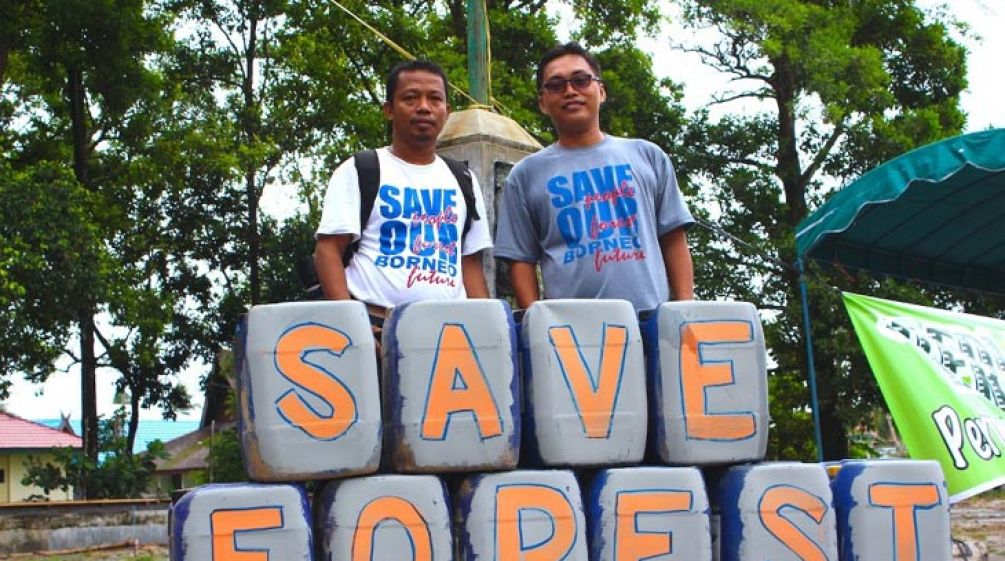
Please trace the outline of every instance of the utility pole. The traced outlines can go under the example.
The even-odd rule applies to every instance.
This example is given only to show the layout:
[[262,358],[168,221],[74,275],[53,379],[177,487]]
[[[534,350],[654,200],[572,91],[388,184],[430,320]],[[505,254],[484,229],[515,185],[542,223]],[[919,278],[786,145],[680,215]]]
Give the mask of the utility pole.
[[468,78],[470,94],[477,103],[487,107],[491,107],[491,71],[490,67],[491,57],[491,48],[489,38],[488,20],[485,0],[467,0],[467,29],[468,51]]
[[[468,68],[469,90],[476,103],[460,111],[452,112],[438,140],[438,150],[442,155],[467,162],[482,189],[487,215],[480,218],[488,220],[490,232],[495,232],[496,208],[506,177],[515,163],[541,148],[540,143],[516,122],[492,110],[490,36],[485,0],[467,0]],[[488,251],[483,265],[490,294],[494,297],[512,296],[505,273],[497,274],[495,260]]]

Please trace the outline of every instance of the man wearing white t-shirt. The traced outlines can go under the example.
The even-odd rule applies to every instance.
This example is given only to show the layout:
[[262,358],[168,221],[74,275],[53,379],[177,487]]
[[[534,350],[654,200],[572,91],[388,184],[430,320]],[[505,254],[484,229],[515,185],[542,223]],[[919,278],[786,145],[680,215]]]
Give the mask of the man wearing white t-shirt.
[[[474,219],[464,233],[468,209],[460,185],[446,162],[435,153],[436,140],[448,116],[447,80],[440,66],[427,61],[410,61],[395,65],[389,76],[383,112],[392,125],[392,145],[375,150],[379,164],[379,185],[368,220],[361,225],[360,209],[361,201],[359,175],[353,157],[339,166],[330,180],[324,201],[321,220],[316,234],[315,265],[324,295],[327,299],[355,299],[365,302],[377,325],[389,307],[421,300],[442,299],[485,298],[489,296],[483,271],[481,252],[492,245],[486,219]],[[476,210],[472,217],[486,217],[480,186],[470,173]],[[355,241],[359,244],[346,265],[342,265],[345,252]]]

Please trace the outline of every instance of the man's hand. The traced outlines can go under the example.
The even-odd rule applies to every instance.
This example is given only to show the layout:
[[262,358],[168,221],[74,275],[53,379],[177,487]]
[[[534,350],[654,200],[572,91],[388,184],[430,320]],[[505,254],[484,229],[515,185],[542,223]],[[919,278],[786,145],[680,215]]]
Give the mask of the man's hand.
[[469,255],[463,256],[461,261],[463,284],[467,298],[471,299],[476,298],[489,298],[489,293],[484,273],[482,257],[482,252],[480,251]]
[[660,237],[660,243],[672,300],[694,300],[694,283],[693,264],[687,241],[686,229],[678,228]]
[[517,303],[518,309],[526,309],[534,302],[540,299],[536,267],[536,263],[516,261],[510,261],[509,274],[511,285],[514,291]]
[[314,255],[316,272],[325,298],[336,300],[346,300],[351,299],[347,284],[342,258],[346,249],[352,241],[352,234],[340,234],[336,235],[320,235],[317,240]]

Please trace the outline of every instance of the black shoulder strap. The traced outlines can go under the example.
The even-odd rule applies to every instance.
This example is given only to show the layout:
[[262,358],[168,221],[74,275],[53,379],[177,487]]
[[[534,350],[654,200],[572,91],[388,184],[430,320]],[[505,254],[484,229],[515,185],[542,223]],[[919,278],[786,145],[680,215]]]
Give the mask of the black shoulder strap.
[[[375,150],[370,149],[357,152],[354,156],[354,161],[357,173],[360,196],[360,218],[361,232],[365,229],[371,214],[379,188],[380,175],[379,160]],[[466,163],[446,157],[442,158],[458,182],[467,209],[463,231],[465,236],[470,229],[472,222],[481,218],[477,210],[471,173]],[[347,266],[358,249],[358,240],[348,246],[343,257],[343,265]]]
[[470,229],[473,220],[478,220],[481,218],[478,214],[473,187],[473,183],[470,170],[465,162],[464,162],[441,156],[458,182],[467,210],[463,230],[463,234],[467,234]]
[[[357,172],[360,197],[360,235],[364,231],[372,211],[379,188],[380,173],[378,156],[375,150],[370,149],[357,152],[354,156],[355,167]],[[343,265],[347,266],[358,249],[359,243],[358,239],[348,246],[343,256]]]

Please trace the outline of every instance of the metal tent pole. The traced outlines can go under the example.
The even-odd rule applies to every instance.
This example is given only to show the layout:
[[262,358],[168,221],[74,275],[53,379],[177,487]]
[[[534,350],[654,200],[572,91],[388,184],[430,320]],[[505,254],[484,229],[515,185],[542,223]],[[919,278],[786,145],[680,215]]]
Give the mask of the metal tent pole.
[[823,451],[818,398],[812,339],[812,334],[808,302],[807,289],[804,272],[804,265],[802,259],[798,259],[796,265],[798,270],[801,302],[803,317],[809,386],[811,394],[811,403],[818,462],[823,462]]

